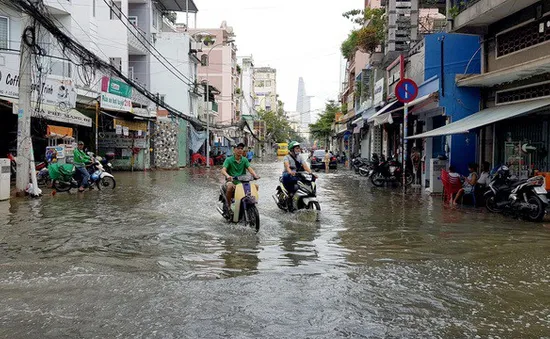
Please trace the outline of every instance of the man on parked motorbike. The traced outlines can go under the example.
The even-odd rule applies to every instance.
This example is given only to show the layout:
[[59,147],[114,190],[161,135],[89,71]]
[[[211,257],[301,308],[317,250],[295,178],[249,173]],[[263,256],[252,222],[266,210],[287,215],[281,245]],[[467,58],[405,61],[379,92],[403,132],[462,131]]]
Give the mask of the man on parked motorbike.
[[260,179],[252,168],[247,158],[243,156],[245,144],[244,143],[240,143],[235,147],[233,156],[226,158],[223,164],[223,167],[221,171],[224,176],[226,180],[226,196],[228,204],[228,209],[231,210],[231,202],[234,196],[236,185],[240,183],[234,178],[240,176],[245,175],[247,171],[255,178],[253,179]]
[[90,175],[86,167],[87,164],[91,162],[91,158],[84,152],[84,142],[79,140],[78,144],[78,148],[73,151],[74,159],[73,161],[75,166],[76,170],[80,172],[82,179],[80,186],[78,191],[82,193],[89,184]]
[[292,197],[296,191],[295,187],[298,180],[295,176],[297,172],[301,172],[304,171],[312,174],[315,179],[316,177],[312,172],[307,163],[301,156],[301,147],[299,142],[292,141],[289,146],[289,153],[284,159],[284,169],[282,177],[282,182],[285,187]]

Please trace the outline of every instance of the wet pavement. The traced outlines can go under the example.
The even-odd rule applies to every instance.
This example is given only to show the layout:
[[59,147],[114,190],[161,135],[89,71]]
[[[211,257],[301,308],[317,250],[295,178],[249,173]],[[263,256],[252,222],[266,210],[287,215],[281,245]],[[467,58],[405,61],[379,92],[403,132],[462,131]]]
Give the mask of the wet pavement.
[[399,190],[373,188],[368,181],[343,170],[319,175],[319,195],[322,211],[318,224],[309,214],[292,215],[280,213],[271,197],[282,165],[279,161],[254,164],[259,174],[261,229],[258,235],[243,226],[226,224],[215,209],[220,177],[217,171],[198,168],[171,171],[116,173],[116,191],[49,195],[37,200],[0,201],[0,338],[426,338],[550,338],[550,225],[528,223],[470,208],[453,210],[442,207],[440,199],[418,194],[403,195]]

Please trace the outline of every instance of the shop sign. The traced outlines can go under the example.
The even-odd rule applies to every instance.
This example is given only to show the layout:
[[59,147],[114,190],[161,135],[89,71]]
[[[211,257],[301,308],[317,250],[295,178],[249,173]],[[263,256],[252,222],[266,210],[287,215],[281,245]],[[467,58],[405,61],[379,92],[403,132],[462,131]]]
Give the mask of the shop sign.
[[125,127],[130,130],[135,131],[147,131],[147,122],[143,121],[130,121],[118,119],[114,119],[113,123],[114,123],[115,127],[120,126]]
[[[41,103],[47,105],[58,106],[63,109],[76,107],[76,98],[77,96],[72,79],[69,79],[52,75],[46,75],[41,83],[32,83],[32,101],[37,102],[39,93],[41,93]],[[6,54],[0,53],[0,57],[5,61],[0,67],[0,96],[16,99],[19,98],[19,54]]]
[[128,112],[132,112],[132,103],[131,99],[109,93],[101,92],[101,108]]
[[384,88],[384,83],[385,79],[383,78],[376,82],[374,90],[374,100],[373,105],[376,106],[380,104],[383,100]]
[[[83,114],[75,109],[69,109],[65,110],[55,106],[47,105],[40,105],[39,108],[34,110],[31,117],[44,119],[52,121],[60,122],[77,125],[88,127],[92,127],[92,119]],[[13,104],[13,114],[20,114],[18,104]]]
[[104,132],[102,137],[99,141],[99,146],[102,148],[147,148],[146,137],[139,138],[125,137],[118,135],[114,132]]
[[120,80],[104,76],[102,79],[102,83],[101,92],[108,93],[127,98],[132,98],[133,91],[131,86]]

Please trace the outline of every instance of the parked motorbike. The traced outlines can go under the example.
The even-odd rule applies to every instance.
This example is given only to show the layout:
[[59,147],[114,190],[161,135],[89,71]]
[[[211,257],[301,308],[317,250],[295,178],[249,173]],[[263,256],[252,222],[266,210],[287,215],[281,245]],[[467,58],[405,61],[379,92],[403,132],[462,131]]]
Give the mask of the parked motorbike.
[[15,180],[17,171],[17,167],[16,158],[12,153],[7,153],[7,157],[10,161],[11,180]]
[[219,201],[222,204],[216,208],[222,216],[229,222],[237,223],[244,222],[245,225],[255,229],[257,233],[260,228],[260,218],[257,206],[259,196],[256,186],[251,183],[254,179],[249,175],[244,175],[234,178],[240,182],[236,186],[233,202],[230,211],[228,208],[228,204],[226,196],[226,186],[223,184],[220,190]]
[[537,176],[524,180],[515,180],[511,177],[507,166],[501,166],[489,184],[489,189],[484,195],[487,209],[491,212],[496,213],[510,212],[529,221],[537,222],[543,219],[549,204],[545,187],[545,179],[541,176]]
[[362,158],[358,157],[356,157],[352,159],[351,164],[351,168],[356,172],[354,173],[359,174],[360,172],[360,168],[369,164],[369,160],[367,159]]
[[410,185],[415,180],[411,172],[407,170],[404,171],[400,162],[397,161],[390,157],[388,160],[380,163],[373,171],[370,178],[373,185],[380,187],[387,183],[392,183],[403,184],[403,174],[405,177],[405,184],[406,186]]
[[309,173],[305,172],[296,172],[296,178],[298,179],[297,186],[293,197],[284,186],[281,177],[279,186],[276,189],[276,194],[272,196],[278,207],[282,210],[291,212],[303,209],[317,210],[317,212],[321,210],[316,194],[316,177]]
[[380,160],[377,154],[373,154],[372,158],[370,162],[359,168],[359,175],[362,176],[366,177],[370,177],[378,167],[380,163]]

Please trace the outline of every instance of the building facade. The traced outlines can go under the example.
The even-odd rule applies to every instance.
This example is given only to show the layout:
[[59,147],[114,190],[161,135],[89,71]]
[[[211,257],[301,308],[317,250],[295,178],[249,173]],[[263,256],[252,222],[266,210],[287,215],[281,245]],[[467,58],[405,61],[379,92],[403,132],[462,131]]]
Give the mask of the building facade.
[[269,67],[258,67],[253,70],[255,75],[254,84],[255,102],[254,104],[257,111],[261,110],[270,111],[278,111],[277,85],[276,69]]

